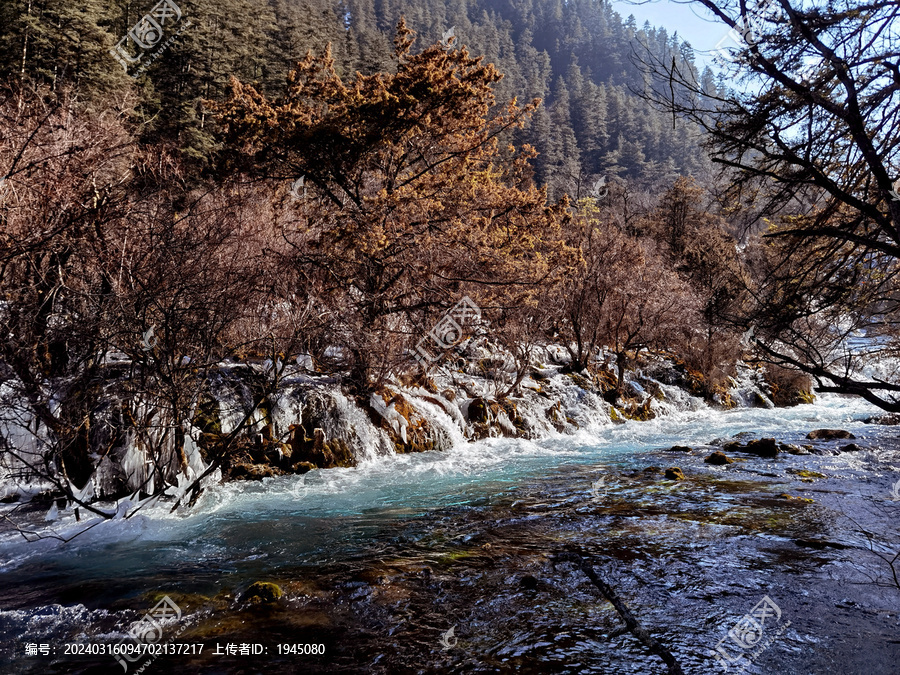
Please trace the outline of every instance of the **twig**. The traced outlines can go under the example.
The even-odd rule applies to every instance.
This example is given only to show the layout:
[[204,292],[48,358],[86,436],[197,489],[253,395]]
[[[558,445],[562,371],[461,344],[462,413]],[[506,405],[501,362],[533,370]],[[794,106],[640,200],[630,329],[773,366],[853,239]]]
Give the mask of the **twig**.
[[613,606],[624,622],[628,631],[647,647],[651,653],[658,655],[667,664],[669,675],[684,675],[683,671],[673,655],[643,627],[611,586],[601,579],[592,566],[584,558],[580,553],[569,551],[557,553],[555,559],[559,561],[572,562],[589,578],[592,583]]

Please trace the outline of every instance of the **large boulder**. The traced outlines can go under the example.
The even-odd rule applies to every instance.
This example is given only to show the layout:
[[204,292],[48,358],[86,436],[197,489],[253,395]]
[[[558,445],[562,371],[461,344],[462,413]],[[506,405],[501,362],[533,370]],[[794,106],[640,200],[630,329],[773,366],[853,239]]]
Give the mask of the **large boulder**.
[[290,425],[290,433],[291,460],[296,471],[308,470],[309,465],[319,468],[348,467],[355,466],[356,460],[351,450],[342,438],[328,439],[323,429],[318,427],[314,428],[311,435],[307,435],[307,428],[303,425]]

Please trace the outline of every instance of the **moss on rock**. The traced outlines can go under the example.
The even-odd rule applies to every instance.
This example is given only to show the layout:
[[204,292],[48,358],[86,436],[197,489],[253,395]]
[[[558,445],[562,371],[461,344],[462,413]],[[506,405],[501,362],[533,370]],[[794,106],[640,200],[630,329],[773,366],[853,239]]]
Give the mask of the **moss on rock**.
[[282,590],[277,584],[270,582],[254,582],[240,597],[240,602],[263,603],[269,603],[274,602],[281,598],[283,594]]

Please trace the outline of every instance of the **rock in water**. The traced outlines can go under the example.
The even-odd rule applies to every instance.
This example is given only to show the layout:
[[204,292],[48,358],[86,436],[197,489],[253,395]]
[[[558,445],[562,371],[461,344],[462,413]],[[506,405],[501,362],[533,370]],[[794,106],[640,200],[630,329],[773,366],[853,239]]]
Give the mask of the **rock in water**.
[[709,464],[719,466],[735,462],[721,451],[716,451],[704,459],[704,462]]
[[521,578],[520,582],[520,586],[527,590],[535,590],[539,585],[538,579],[531,575],[526,575]]
[[686,446],[677,446],[677,445],[671,447],[670,451],[675,452],[682,452],[689,453],[693,451],[694,450],[690,447]]
[[277,584],[269,582],[254,582],[244,593],[240,598],[241,602],[264,603],[268,603],[276,601],[283,595],[283,591]]
[[833,429],[819,429],[810,432],[807,436],[808,439],[813,440],[826,440],[849,439],[855,439],[856,437],[851,433],[845,430]]
[[685,477],[681,469],[677,467],[666,468],[665,474],[665,478],[669,480],[684,480]]
[[323,429],[319,428],[314,428],[314,442],[313,451],[323,455],[325,449],[326,437]]
[[896,413],[890,413],[886,414],[874,416],[865,419],[864,422],[868,424],[891,425],[889,426],[900,425],[900,414]]
[[774,438],[761,438],[763,439],[753,440],[744,445],[735,442],[726,444],[723,449],[728,452],[744,452],[766,458],[774,458],[777,456],[779,449]]

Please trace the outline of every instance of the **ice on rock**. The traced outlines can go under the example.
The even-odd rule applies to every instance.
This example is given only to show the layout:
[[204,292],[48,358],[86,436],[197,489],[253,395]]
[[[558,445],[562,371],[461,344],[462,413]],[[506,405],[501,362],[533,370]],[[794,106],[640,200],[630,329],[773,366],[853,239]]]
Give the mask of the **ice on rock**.
[[56,501],[54,501],[44,519],[45,521],[52,522],[58,520],[59,516],[59,510]]

